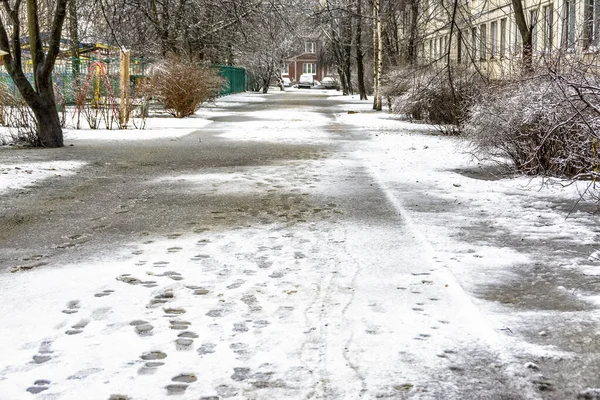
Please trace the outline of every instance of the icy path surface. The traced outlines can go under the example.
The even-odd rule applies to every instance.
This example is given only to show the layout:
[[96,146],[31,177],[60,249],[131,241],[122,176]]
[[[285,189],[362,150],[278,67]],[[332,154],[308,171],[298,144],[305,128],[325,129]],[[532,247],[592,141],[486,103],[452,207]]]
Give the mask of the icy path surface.
[[[133,191],[121,194],[129,206],[103,212],[97,232],[152,207],[187,207],[190,202],[201,206],[167,234],[140,229],[99,255],[79,259],[31,255],[12,273],[0,274],[0,288],[4,295],[0,305],[0,400],[245,399],[562,399],[593,392],[593,381],[577,377],[577,369],[597,361],[594,347],[586,347],[586,359],[564,341],[543,343],[549,337],[569,336],[552,321],[589,321],[589,332],[597,330],[597,311],[579,298],[569,300],[569,315],[528,305],[525,309],[496,299],[495,285],[511,284],[521,268],[545,257],[505,241],[514,235],[550,241],[577,231],[579,242],[586,246],[596,240],[593,219],[581,214],[567,223],[558,211],[546,211],[543,225],[538,222],[539,208],[552,204],[548,196],[574,199],[574,188],[529,193],[525,180],[488,181],[471,179],[454,171],[468,164],[452,139],[435,137],[422,128],[366,112],[369,107],[332,98],[331,107],[320,110],[312,103],[326,96],[287,93],[301,110],[285,108],[272,101],[261,109],[263,102],[244,94],[199,114],[212,120],[210,135],[191,139],[180,146],[201,143],[224,153],[223,159],[202,167],[150,171],[148,180],[124,173],[117,178]],[[227,144],[240,143],[284,143],[302,154],[295,157],[245,162],[227,156]],[[593,270],[598,266],[563,256],[560,265]],[[554,367],[568,361],[563,372],[573,387],[561,388]],[[496,233],[477,226],[482,219],[499,227]],[[156,166],[164,153],[137,166]],[[69,236],[73,251],[79,251],[78,237]],[[542,293],[572,289],[543,286]],[[525,288],[524,299],[543,295]],[[48,265],[38,266],[34,262],[48,258]],[[361,114],[346,114],[347,109],[365,112]],[[533,328],[536,339],[526,336]],[[84,234],[92,243],[95,234]]]

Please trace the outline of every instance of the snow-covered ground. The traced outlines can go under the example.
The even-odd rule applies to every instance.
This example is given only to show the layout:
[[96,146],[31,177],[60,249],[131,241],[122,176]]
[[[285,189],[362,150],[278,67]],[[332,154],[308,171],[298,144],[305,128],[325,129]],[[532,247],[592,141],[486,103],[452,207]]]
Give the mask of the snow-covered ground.
[[[486,301],[481,286],[505,285],[522,278],[518,269],[539,259],[577,273],[600,274],[600,260],[595,255],[600,234],[594,215],[578,211],[567,217],[568,207],[585,187],[549,185],[541,179],[520,177],[498,179],[484,171],[491,166],[474,163],[459,139],[437,136],[431,127],[399,121],[396,117],[370,111],[370,104],[332,94],[333,119],[315,110],[277,110],[244,113],[243,105],[263,102],[266,97],[250,93],[226,97],[189,120],[161,119],[149,130],[107,131],[66,131],[66,143],[92,139],[172,139],[209,125],[208,117],[247,117],[248,122],[220,122],[219,137],[234,141],[321,145],[342,138],[350,130],[369,138],[321,159],[287,161],[277,165],[199,171],[195,174],[157,176],[147,187],[211,194],[248,195],[283,192],[266,223],[223,230],[198,225],[193,232],[174,232],[166,237],[149,235],[146,241],[125,243],[109,258],[0,274],[0,289],[4,295],[0,307],[0,400],[38,399],[161,399],[173,394],[183,399],[324,399],[391,398],[460,399],[459,394],[488,390],[498,373],[510,381],[507,398],[541,399],[545,378],[519,357],[572,357],[563,347],[543,342],[553,333],[554,311],[513,309],[509,303]],[[0,193],[12,193],[42,179],[67,179],[86,161],[3,164],[0,159]],[[365,204],[379,196],[389,206],[380,225],[362,222],[363,212],[343,203],[350,196],[365,196]],[[562,247],[549,255],[531,251],[540,242],[589,246],[590,259],[575,258]],[[590,288],[547,287],[540,290],[555,291],[593,305],[599,298]],[[228,219],[246,211],[214,209],[214,219]],[[287,211],[292,203],[305,206],[290,224]],[[373,182],[351,194],[353,179]],[[591,311],[578,317],[597,323],[598,313]],[[308,197],[329,199],[325,205],[309,205]],[[523,340],[532,328],[539,340]],[[477,370],[476,379],[469,379],[469,368]],[[481,363],[465,364],[469,356]]]
[[5,164],[0,164],[0,194],[18,190],[32,185],[39,181],[55,177],[66,177],[74,173],[79,168],[86,164],[83,162],[29,162],[27,163]]

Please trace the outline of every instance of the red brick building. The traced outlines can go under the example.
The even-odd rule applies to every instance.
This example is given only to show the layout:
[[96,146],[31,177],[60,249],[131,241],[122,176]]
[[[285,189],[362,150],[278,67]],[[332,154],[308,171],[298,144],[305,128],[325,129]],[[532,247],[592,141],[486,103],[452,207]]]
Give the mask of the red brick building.
[[293,82],[297,82],[303,73],[309,73],[313,74],[314,80],[321,81],[323,77],[328,75],[328,70],[326,66],[320,65],[317,55],[317,42],[305,42],[305,52],[286,60],[286,66],[282,72],[282,77],[288,77]]

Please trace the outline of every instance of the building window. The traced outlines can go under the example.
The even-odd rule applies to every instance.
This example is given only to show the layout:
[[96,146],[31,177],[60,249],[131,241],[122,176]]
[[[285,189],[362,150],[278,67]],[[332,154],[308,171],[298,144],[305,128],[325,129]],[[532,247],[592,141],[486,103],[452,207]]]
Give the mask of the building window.
[[438,39],[436,38],[437,39],[433,39],[433,56],[436,60],[438,56],[438,48],[437,50]]
[[544,28],[543,41],[543,51],[550,52],[552,47],[553,27],[553,7],[550,5],[543,7],[544,19],[544,23],[543,30]]
[[532,30],[532,37],[531,48],[532,52],[535,52],[537,49],[537,44],[538,28],[537,24],[538,20],[538,15],[537,10],[531,10],[530,13],[530,23],[533,29]]
[[498,55],[497,40],[497,31],[498,33],[497,24],[498,26],[497,21],[493,21],[490,25],[490,34],[491,44],[490,42],[491,48],[490,47],[491,53],[491,57],[495,59]]
[[303,73],[307,73],[316,74],[316,64],[314,63],[304,63],[302,67],[303,67]]
[[598,39],[600,27],[600,0],[585,0],[584,21],[584,45],[586,49],[593,46],[593,47],[598,46]]
[[282,69],[282,75],[289,75],[289,64],[285,64],[283,68]]
[[500,58],[501,58],[505,57],[506,41],[507,20],[508,19],[504,18],[500,20],[500,41],[499,54]]
[[486,60],[487,58],[487,39],[486,26],[487,25],[484,24],[480,25],[479,50],[480,60]]
[[308,53],[315,53],[316,51],[316,46],[315,42],[306,42],[305,45],[305,52]]
[[563,48],[570,49],[575,49],[575,0],[565,0],[563,11],[563,25],[562,44]]

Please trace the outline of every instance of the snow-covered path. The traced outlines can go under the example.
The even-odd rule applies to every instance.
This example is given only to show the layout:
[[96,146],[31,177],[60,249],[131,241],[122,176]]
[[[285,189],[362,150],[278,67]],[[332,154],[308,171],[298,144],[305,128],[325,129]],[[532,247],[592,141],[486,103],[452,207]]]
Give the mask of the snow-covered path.
[[[33,203],[42,211],[11,227],[0,243],[5,252],[0,265],[16,272],[1,274],[0,331],[0,399],[195,399],[565,399],[592,392],[598,359],[593,336],[598,330],[598,314],[589,290],[561,299],[575,284],[568,271],[560,277],[560,268],[595,270],[595,262],[582,259],[582,253],[562,255],[551,272],[536,266],[541,291],[515,290],[509,309],[498,292],[534,264],[568,241],[581,248],[592,247],[598,236],[592,216],[582,211],[566,222],[560,210],[551,206],[576,199],[574,188],[530,191],[525,180],[484,181],[456,171],[468,167],[466,157],[454,152],[456,141],[418,131],[419,127],[367,112],[368,106],[323,93],[290,93],[261,96],[247,94],[231,98],[198,114],[215,122],[183,139],[122,149],[77,140],[67,159],[81,173],[28,187],[22,199],[8,195],[2,200],[16,216]],[[545,243],[516,247],[511,237],[527,235]],[[546,309],[529,305],[532,296],[552,296],[557,293]],[[13,250],[12,244],[37,235],[44,246],[27,243]],[[578,351],[568,339],[575,330],[584,344]],[[561,331],[556,321],[568,321],[574,329]],[[492,232],[481,227],[482,221],[499,227]],[[539,223],[539,209],[544,209],[544,224]],[[51,204],[36,203],[35,195]],[[527,336],[532,328],[538,339]]]

